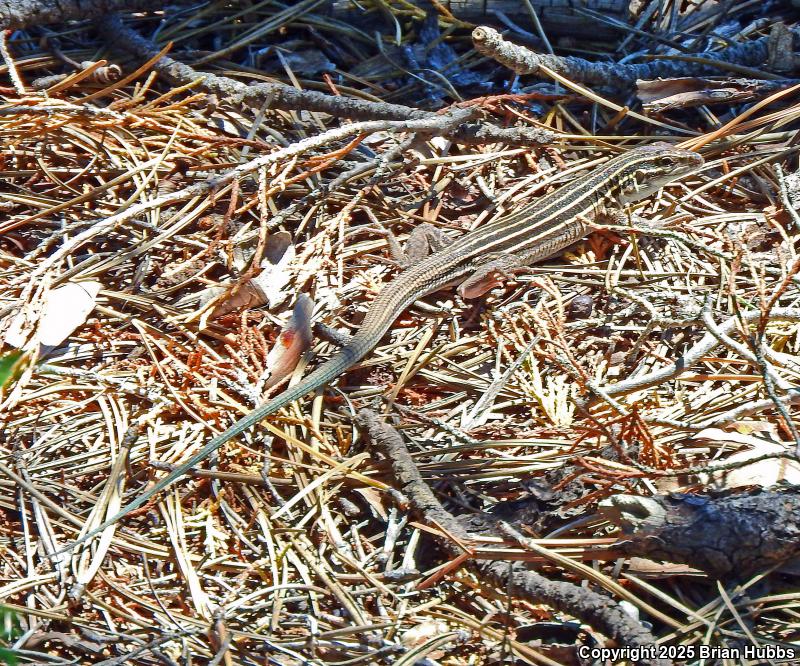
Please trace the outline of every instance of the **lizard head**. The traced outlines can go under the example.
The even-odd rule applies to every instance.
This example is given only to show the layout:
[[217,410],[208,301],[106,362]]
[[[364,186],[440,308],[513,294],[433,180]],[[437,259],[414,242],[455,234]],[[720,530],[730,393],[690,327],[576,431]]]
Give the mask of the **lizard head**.
[[620,184],[620,199],[625,202],[636,201],[647,197],[656,192],[666,184],[691,172],[703,165],[704,160],[698,153],[674,148],[664,143],[657,143],[634,149],[617,158],[621,167],[616,176]]

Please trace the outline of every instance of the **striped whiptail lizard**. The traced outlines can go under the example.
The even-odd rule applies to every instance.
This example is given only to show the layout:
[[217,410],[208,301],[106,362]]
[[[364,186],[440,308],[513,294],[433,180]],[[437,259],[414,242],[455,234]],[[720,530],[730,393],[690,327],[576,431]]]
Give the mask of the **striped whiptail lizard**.
[[400,314],[416,300],[451,284],[460,283],[459,292],[466,297],[476,297],[498,283],[497,277],[552,256],[586,235],[591,230],[591,220],[599,214],[618,209],[627,203],[645,198],[666,184],[700,167],[704,162],[698,154],[657,144],[631,150],[612,159],[589,174],[462,237],[403,271],[382,290],[370,306],[360,328],[341,349],[294,387],[290,387],[240,419],[163,478],[100,525],[79,538],[69,548],[85,541],[145,504],[224,444],[292,402],[335,380],[367,355],[378,343]]

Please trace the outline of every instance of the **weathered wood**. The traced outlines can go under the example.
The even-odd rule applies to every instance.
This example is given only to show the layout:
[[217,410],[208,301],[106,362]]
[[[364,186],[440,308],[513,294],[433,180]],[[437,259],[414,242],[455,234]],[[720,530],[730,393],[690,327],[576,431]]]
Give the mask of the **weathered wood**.
[[714,495],[675,494],[668,496],[646,497],[619,495],[600,503],[599,512],[610,521],[621,526],[628,536],[614,547],[630,555],[672,562],[685,563],[714,575],[742,577],[781,564],[800,555],[800,488],[788,487],[769,491],[760,489],[745,493]]

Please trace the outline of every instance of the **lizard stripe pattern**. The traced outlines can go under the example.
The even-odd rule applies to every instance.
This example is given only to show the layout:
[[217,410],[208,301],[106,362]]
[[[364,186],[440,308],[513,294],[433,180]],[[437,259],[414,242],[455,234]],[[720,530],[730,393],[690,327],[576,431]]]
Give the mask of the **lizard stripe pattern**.
[[139,507],[168,487],[221,446],[292,402],[330,383],[357,363],[373,349],[403,311],[416,300],[452,283],[466,280],[493,265],[491,258],[498,262],[498,270],[529,265],[552,256],[586,235],[589,230],[587,220],[604,211],[648,196],[666,184],[700,167],[704,161],[697,153],[673,149],[658,144],[631,150],[606,162],[588,175],[564,186],[511,213],[497,217],[486,225],[455,240],[448,246],[402,272],[385,286],[370,306],[361,326],[348,343],[296,385],[287,389],[240,419],[146,491],[121,509],[118,513],[74,542],[69,548],[87,540]]

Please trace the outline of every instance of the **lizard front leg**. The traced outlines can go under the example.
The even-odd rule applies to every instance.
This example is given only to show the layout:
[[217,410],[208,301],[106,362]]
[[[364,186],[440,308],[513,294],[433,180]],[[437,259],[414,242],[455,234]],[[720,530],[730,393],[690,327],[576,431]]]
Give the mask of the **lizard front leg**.
[[477,268],[472,275],[459,285],[458,292],[461,297],[466,299],[477,298],[491,289],[503,284],[503,278],[507,280],[513,279],[513,273],[526,268],[520,258],[513,254],[503,253],[493,253],[486,256],[486,263]]
[[587,228],[599,233],[615,244],[627,244],[629,240],[636,244],[636,232],[646,232],[650,226],[640,216],[628,210],[614,207],[604,209],[594,220],[586,222]]

